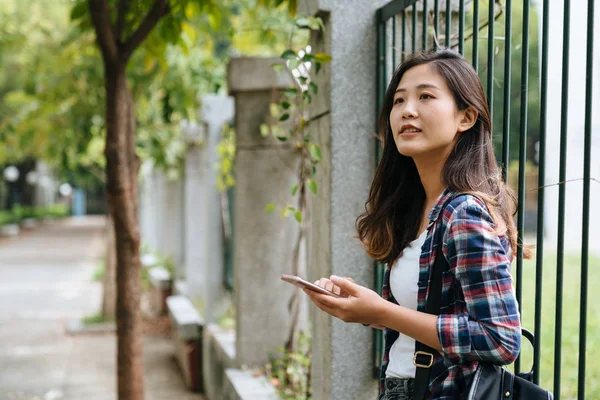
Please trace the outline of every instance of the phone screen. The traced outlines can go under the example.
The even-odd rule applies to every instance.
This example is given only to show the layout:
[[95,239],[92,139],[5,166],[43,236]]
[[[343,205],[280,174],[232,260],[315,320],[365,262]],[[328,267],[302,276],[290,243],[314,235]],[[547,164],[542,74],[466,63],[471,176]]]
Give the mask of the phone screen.
[[283,274],[281,277],[282,280],[292,284],[301,288],[305,288],[319,293],[328,295],[336,297],[342,297],[317,285],[311,283],[297,276]]

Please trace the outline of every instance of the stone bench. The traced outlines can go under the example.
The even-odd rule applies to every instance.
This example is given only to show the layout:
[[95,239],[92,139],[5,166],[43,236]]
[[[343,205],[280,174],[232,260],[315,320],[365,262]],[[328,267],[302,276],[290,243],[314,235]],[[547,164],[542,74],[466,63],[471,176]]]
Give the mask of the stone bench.
[[256,377],[249,371],[234,369],[227,369],[225,372],[226,377],[223,400],[279,400],[280,398],[275,389],[267,380],[264,376]]
[[151,267],[148,271],[149,278],[152,288],[150,292],[150,309],[153,315],[166,315],[167,307],[166,299],[172,294],[172,279],[170,273],[163,267],[158,266],[156,267]]
[[219,400],[224,398],[223,393],[225,381],[225,370],[233,368],[237,368],[236,360],[235,341],[235,330],[221,328],[217,324],[211,323],[206,327],[203,341],[204,367],[204,381],[205,393],[208,400]]
[[202,373],[202,362],[203,356],[202,347],[202,340],[204,328],[204,320],[200,314],[187,297],[181,296],[169,296],[166,300],[168,312],[173,328],[172,338],[174,343],[177,360],[182,370],[186,384],[191,390],[199,392],[204,392]]

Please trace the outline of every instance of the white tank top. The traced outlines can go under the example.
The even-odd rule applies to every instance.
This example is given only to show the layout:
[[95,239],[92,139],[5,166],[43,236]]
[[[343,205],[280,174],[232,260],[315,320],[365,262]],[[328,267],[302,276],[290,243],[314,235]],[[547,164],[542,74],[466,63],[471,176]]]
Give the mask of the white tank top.
[[[404,307],[415,310],[417,309],[417,305],[419,272],[419,261],[421,253],[421,248],[425,240],[427,231],[425,230],[420,237],[411,242],[392,266],[390,274],[390,286],[391,292],[398,304]],[[389,361],[385,377],[411,378],[415,378],[416,368],[413,362],[415,347],[415,340],[403,334],[399,334],[399,336],[392,346],[389,356]]]

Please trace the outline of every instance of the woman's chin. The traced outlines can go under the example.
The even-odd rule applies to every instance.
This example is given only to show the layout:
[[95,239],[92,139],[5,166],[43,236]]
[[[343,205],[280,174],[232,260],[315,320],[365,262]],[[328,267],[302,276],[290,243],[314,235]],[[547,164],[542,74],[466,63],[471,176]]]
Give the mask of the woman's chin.
[[423,153],[423,150],[421,146],[416,146],[411,144],[405,143],[397,143],[397,148],[399,153],[404,156],[409,157],[414,157],[419,155]]

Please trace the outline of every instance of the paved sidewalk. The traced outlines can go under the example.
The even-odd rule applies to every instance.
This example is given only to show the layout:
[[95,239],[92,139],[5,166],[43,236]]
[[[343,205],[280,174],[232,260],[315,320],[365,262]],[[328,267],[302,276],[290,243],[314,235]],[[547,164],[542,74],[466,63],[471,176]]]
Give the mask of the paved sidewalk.
[[[65,333],[66,324],[73,319],[96,314],[101,307],[101,284],[90,280],[103,252],[104,219],[100,217],[87,217],[42,226],[15,239],[1,239],[0,245],[0,400],[116,400],[116,339],[114,334],[99,334],[70,336]],[[188,392],[173,357],[173,349],[168,338],[161,336],[145,336],[144,341],[144,356],[146,400],[201,400],[202,396]]]

